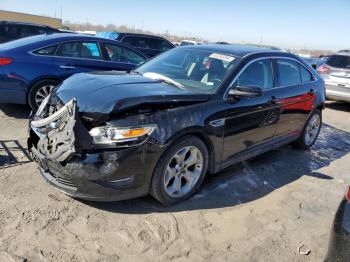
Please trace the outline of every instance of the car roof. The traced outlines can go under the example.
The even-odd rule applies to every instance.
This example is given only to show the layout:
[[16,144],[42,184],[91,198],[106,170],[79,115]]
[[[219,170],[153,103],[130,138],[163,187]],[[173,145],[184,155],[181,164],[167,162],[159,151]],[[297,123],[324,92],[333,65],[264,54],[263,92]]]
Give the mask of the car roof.
[[104,38],[86,35],[82,34],[70,33],[51,33],[49,34],[44,34],[27,37],[5,43],[0,45],[0,50],[16,50],[17,48],[21,48],[33,50],[47,46],[58,44],[60,42],[79,40],[79,41],[83,40],[90,41],[100,41],[118,44],[119,45],[124,46],[132,50],[136,53],[145,58],[146,56],[131,46],[122,43],[115,40],[106,39]]
[[28,46],[35,45],[41,46],[42,45],[48,45],[53,44],[57,41],[54,40],[66,41],[78,39],[81,40],[81,39],[92,40],[97,41],[95,40],[114,41],[102,38],[86,35],[82,34],[70,33],[65,33],[61,32],[59,33],[54,33],[37,35],[19,39],[9,42],[2,44],[1,43],[1,48],[4,49],[15,49],[15,48]]
[[14,21],[10,21],[2,20],[1,22],[0,20],[0,24],[11,24],[16,25],[31,26],[42,27],[55,29],[55,28],[48,26],[49,25],[37,24],[28,22]]
[[227,45],[217,44],[204,44],[202,45],[192,45],[177,47],[178,48],[195,49],[199,49],[212,51],[224,53],[233,55],[237,57],[242,57],[250,54],[257,53],[264,53],[268,52],[271,53],[286,54],[285,52],[278,50],[270,48],[262,48],[254,46],[246,45],[241,45],[235,44],[237,45],[231,44]]
[[118,34],[118,36],[122,36],[129,35],[133,36],[148,37],[158,38],[165,39],[167,41],[169,41],[165,38],[160,36],[148,34],[135,33],[123,32],[117,32]]

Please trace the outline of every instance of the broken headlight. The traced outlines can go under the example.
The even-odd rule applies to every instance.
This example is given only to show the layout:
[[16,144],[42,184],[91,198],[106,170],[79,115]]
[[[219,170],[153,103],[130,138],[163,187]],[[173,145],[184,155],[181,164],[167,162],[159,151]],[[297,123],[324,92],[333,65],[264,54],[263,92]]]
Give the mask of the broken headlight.
[[97,127],[90,130],[89,132],[93,139],[93,144],[108,144],[119,143],[121,144],[129,142],[132,144],[138,144],[144,142],[152,133],[155,129],[157,125],[146,125],[148,126],[126,127],[117,127],[111,126]]

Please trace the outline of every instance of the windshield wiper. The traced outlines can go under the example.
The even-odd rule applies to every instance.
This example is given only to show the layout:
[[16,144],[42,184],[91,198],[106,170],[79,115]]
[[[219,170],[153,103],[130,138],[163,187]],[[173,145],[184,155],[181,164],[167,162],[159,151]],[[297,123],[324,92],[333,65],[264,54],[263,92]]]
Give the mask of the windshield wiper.
[[154,80],[162,81],[161,82],[176,86],[176,87],[181,88],[183,89],[184,87],[183,85],[177,82],[170,78],[160,74],[151,72],[148,72],[141,75],[145,76]]

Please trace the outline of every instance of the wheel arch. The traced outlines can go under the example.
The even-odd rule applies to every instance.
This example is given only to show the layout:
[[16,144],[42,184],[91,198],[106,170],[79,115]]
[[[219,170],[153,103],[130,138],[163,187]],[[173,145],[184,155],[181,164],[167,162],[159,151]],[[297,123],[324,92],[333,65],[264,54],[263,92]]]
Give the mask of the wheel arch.
[[42,81],[50,80],[57,81],[59,83],[61,83],[63,80],[56,76],[44,76],[37,78],[31,81],[28,86],[30,87],[27,89],[26,100],[27,104],[29,104],[29,96],[31,91],[33,87],[33,86]]
[[181,138],[187,136],[194,136],[202,140],[202,142],[206,145],[208,152],[208,172],[210,173],[214,173],[215,171],[215,160],[216,158],[214,145],[209,136],[205,131],[203,127],[197,126],[195,127],[190,127],[182,130],[176,133],[171,137],[167,140],[166,144],[170,145]]

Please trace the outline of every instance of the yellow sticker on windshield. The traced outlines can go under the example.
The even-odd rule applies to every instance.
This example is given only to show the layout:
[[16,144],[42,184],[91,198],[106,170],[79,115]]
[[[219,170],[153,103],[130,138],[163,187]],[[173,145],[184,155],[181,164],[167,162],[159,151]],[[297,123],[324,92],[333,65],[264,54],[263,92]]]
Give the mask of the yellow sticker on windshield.
[[208,57],[217,59],[222,60],[227,62],[231,62],[236,59],[234,58],[236,57],[234,57],[227,55],[216,53],[214,53],[212,54]]

